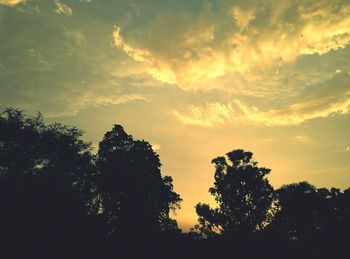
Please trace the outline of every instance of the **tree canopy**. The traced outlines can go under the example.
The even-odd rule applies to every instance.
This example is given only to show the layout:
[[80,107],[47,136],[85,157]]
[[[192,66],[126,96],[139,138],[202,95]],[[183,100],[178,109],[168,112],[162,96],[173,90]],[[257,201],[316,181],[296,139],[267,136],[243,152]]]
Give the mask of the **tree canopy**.
[[278,204],[279,210],[276,214],[270,227],[276,230],[281,234],[292,240],[302,240],[326,233],[336,231],[339,235],[345,227],[349,228],[350,212],[350,194],[349,189],[342,192],[336,188],[327,189],[325,188],[318,188],[306,182],[297,183],[285,185],[276,191],[278,198]]
[[176,227],[176,222],[170,219],[169,213],[172,209],[174,211],[180,207],[181,198],[173,189],[172,178],[169,176],[161,176],[161,164],[158,156],[153,150],[151,145],[147,142],[143,140],[134,140],[132,136],[127,134],[121,125],[115,125],[111,131],[107,132],[99,145],[99,150],[97,156],[97,164],[99,173],[97,179],[98,187],[101,193],[102,199],[103,213],[115,231],[126,233],[141,232],[143,231],[147,233]]
[[[0,210],[1,238],[4,244],[14,244],[21,245],[28,255],[37,256],[42,253],[48,256],[61,245],[69,247],[71,252],[78,251],[89,241],[86,231],[91,197],[89,176],[94,170],[92,161],[93,157],[90,151],[90,144],[81,140],[82,132],[74,127],[65,126],[57,123],[49,125],[45,124],[40,114],[34,117],[26,116],[21,111],[14,109],[6,109],[0,116]],[[30,251],[36,252],[31,255]],[[21,252],[16,249],[14,251]]]
[[211,161],[215,165],[214,186],[208,190],[214,197],[219,206],[212,209],[209,205],[200,203],[196,206],[196,211],[199,217],[199,223],[198,228],[205,234],[215,233],[252,232],[262,228],[264,223],[268,220],[269,211],[271,208],[274,197],[274,191],[266,177],[269,173],[270,169],[259,167],[257,162],[253,160],[252,153],[240,149],[234,150],[226,154],[226,157],[220,156]]
[[240,258],[256,258],[260,256],[274,258],[340,258],[347,254],[348,236],[350,232],[350,189],[342,190],[335,188],[318,188],[306,182],[287,184],[274,191],[268,180],[270,169],[261,166],[254,160],[251,152],[238,149],[211,160],[215,167],[214,184],[209,190],[217,204],[216,208],[202,202],[195,206],[199,221],[192,233],[182,233],[177,224],[170,216],[170,212],[180,208],[181,196],[174,191],[173,181],[170,176],[162,176],[160,159],[149,142],[135,139],[125,131],[121,125],[116,125],[104,135],[96,154],[92,153],[91,144],[83,139],[83,132],[77,128],[56,123],[50,124],[45,123],[42,115],[28,116],[18,109],[9,108],[0,114],[0,257],[5,258],[66,258],[83,259],[136,258],[155,259],[168,258],[225,258],[229,256]]

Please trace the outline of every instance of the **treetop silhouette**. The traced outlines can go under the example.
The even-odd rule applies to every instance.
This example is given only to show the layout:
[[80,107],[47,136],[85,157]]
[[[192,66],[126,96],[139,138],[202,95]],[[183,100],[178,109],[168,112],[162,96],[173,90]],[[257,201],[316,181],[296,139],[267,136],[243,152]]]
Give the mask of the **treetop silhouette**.
[[155,153],[149,143],[143,140],[134,140],[132,136],[127,134],[121,125],[115,125],[111,131],[107,132],[99,145],[99,150],[97,156],[97,165],[99,173],[97,179],[98,187],[101,193],[103,202],[103,214],[107,217],[107,221],[113,225],[114,230],[123,233],[143,232],[149,232],[176,227],[176,222],[169,218],[169,212],[180,208],[181,197],[173,190],[172,178],[168,176],[161,177],[161,165],[158,154]]
[[264,223],[268,220],[269,213],[274,197],[274,191],[266,177],[269,173],[270,169],[259,167],[257,162],[253,160],[252,153],[238,149],[227,153],[226,157],[220,156],[211,161],[215,165],[214,186],[208,190],[214,196],[219,207],[212,209],[209,205],[200,203],[196,207],[196,211],[199,217],[199,224],[197,228],[206,235],[211,235],[215,233],[220,233],[227,234],[236,232],[247,233],[253,232],[262,228]]

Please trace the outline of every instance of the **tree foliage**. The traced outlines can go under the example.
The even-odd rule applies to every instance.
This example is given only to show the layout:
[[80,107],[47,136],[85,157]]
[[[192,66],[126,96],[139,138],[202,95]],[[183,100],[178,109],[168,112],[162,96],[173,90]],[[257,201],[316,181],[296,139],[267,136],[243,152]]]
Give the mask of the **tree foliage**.
[[176,223],[169,218],[169,211],[178,209],[181,198],[173,189],[172,178],[168,176],[161,177],[161,165],[159,157],[153,150],[150,144],[143,140],[134,140],[132,136],[127,134],[120,125],[115,125],[111,131],[107,132],[99,145],[99,151],[97,157],[97,163],[99,174],[97,178],[98,186],[101,193],[102,201],[103,213],[107,220],[113,227],[113,231],[119,231],[119,233],[149,232],[167,229],[176,227]]
[[40,113],[36,117],[25,116],[20,110],[8,108],[0,115],[0,202],[1,210],[0,219],[2,244],[10,249],[11,245],[22,246],[23,251],[30,255],[30,251],[35,252],[35,257],[44,252],[48,257],[51,249],[56,250],[60,244],[70,248],[71,252],[80,250],[83,243],[88,241],[86,233],[91,195],[90,190],[91,186],[88,175],[93,172],[92,155],[90,151],[90,144],[81,140],[82,132],[76,128],[57,124],[46,125]]
[[275,216],[273,222],[270,227],[278,232],[282,235],[292,240],[303,240],[335,231],[339,234],[346,228],[350,230],[349,226],[350,218],[350,194],[349,189],[342,192],[338,189],[334,188],[329,189],[323,188],[318,189],[314,186],[306,182],[301,182],[282,186],[278,191],[277,189],[279,211]]
[[211,161],[215,165],[214,184],[210,191],[219,206],[213,208],[207,204],[200,203],[195,207],[200,221],[194,232],[183,234],[177,227],[176,221],[170,218],[170,212],[180,208],[181,197],[174,191],[172,177],[161,175],[161,162],[149,143],[143,140],[136,140],[125,132],[122,126],[116,125],[106,134],[100,143],[97,155],[93,155],[90,143],[83,140],[82,130],[57,123],[46,124],[41,115],[27,116],[20,110],[8,108],[0,116],[0,258],[85,258],[148,258],[225,258],[229,255],[238,258],[255,258],[259,257],[282,258],[346,258],[350,225],[350,190],[318,188],[306,182],[288,184],[274,191],[267,178],[270,169],[259,166],[250,151],[234,150]]
[[211,161],[215,165],[214,186],[208,190],[214,197],[219,206],[213,209],[208,205],[199,203],[196,207],[196,211],[199,216],[199,226],[196,227],[206,235],[219,232],[224,233],[243,232],[250,233],[262,228],[264,223],[268,220],[269,211],[271,207],[274,197],[274,192],[266,177],[269,173],[270,169],[259,167],[257,162],[253,160],[252,153],[242,150],[234,150],[226,154],[226,157],[217,157]]

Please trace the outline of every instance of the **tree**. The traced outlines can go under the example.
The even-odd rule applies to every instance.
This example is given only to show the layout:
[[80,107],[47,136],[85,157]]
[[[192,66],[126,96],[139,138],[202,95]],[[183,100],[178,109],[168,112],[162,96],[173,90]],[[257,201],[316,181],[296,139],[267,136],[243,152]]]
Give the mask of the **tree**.
[[[54,258],[53,252],[57,256],[68,258],[68,250],[70,255],[81,250],[87,240],[89,206],[91,205],[91,187],[90,176],[94,171],[93,159],[90,144],[81,140],[82,132],[76,128],[57,124],[46,125],[40,114],[33,117],[24,115],[22,111],[8,108],[0,116],[0,222],[1,232],[0,236],[3,246],[12,249],[11,253],[23,251],[25,257]],[[16,254],[11,256],[16,258]]]
[[74,189],[82,189],[87,182],[85,180],[94,172],[93,158],[91,151],[91,145],[81,139],[82,135],[82,131],[74,127],[67,126],[57,123],[45,125],[41,113],[34,117],[24,115],[22,111],[8,107],[0,116],[0,167],[3,176],[17,178],[31,176],[44,177],[48,179],[55,178],[56,184],[63,183],[58,181],[62,181],[71,187],[74,185]]
[[317,211],[320,201],[319,200],[319,196],[315,187],[306,182],[300,182],[300,183],[285,185],[276,191],[278,195],[278,200],[279,210],[276,214],[271,227],[277,228],[279,232],[282,232],[284,237],[285,236],[292,240],[296,240],[314,231],[317,226],[319,214]]
[[349,189],[342,192],[338,189],[334,188],[329,189],[323,188],[318,189],[314,186],[306,182],[300,182],[282,186],[280,189],[276,190],[278,197],[278,211],[269,227],[270,232],[274,234],[278,239],[283,240],[288,244],[292,244],[294,254],[293,258],[340,258],[347,253],[347,246],[348,234],[350,230]]
[[317,235],[335,230],[339,233],[348,224],[350,216],[349,203],[349,199],[346,191],[342,192],[338,189],[334,188],[329,189],[323,188],[318,189],[314,186],[306,182],[301,182],[285,185],[277,190],[279,211],[275,215],[273,222],[270,227],[274,229],[291,240],[301,240],[309,238],[313,238]]
[[159,157],[153,150],[150,144],[143,140],[134,140],[132,136],[127,134],[121,125],[115,125],[112,130],[106,133],[103,139],[100,143],[97,158],[97,164],[99,173],[97,177],[98,188],[101,195],[101,213],[112,228],[111,232],[115,232],[120,235],[134,235],[141,236],[146,234],[152,236],[154,232],[176,227],[176,222],[169,217],[169,211],[178,209],[181,199],[179,195],[173,191],[172,177],[168,176],[161,177],[161,165]]
[[200,203],[196,205],[196,211],[199,217],[199,224],[195,227],[205,235],[211,235],[217,233],[227,234],[234,233],[251,233],[263,228],[266,223],[269,219],[269,213],[272,208],[272,204],[274,199],[274,191],[266,177],[271,170],[257,165],[259,164],[253,160],[252,153],[242,150],[234,150],[226,154],[226,157],[220,156],[211,161],[215,165],[214,186],[208,190],[215,198],[216,202],[218,203],[218,207],[213,209],[209,205]]

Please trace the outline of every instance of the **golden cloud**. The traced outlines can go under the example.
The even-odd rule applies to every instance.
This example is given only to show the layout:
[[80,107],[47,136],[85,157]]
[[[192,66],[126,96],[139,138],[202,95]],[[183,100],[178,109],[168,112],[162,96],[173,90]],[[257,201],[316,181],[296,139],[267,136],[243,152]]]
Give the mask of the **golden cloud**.
[[187,115],[174,110],[174,115],[183,123],[189,125],[195,125],[207,127],[217,126],[229,123],[245,122],[251,124],[260,124],[270,126],[282,126],[297,125],[309,120],[319,118],[323,118],[334,115],[340,115],[348,113],[350,110],[350,91],[336,96],[329,96],[306,102],[297,103],[282,109],[274,109],[263,111],[253,106],[249,106],[238,100],[234,100],[230,103],[226,104],[216,103],[207,103],[206,107],[189,106]]
[[25,0],[0,0],[0,4],[11,6],[14,6],[22,2],[25,2]]
[[[230,8],[225,8],[218,13],[214,12],[210,4],[204,6],[202,12],[196,15],[187,13],[161,13],[151,22],[136,33],[132,40],[128,40],[126,36],[132,32],[124,32],[118,26],[114,32],[115,46],[119,48],[134,60],[142,63],[153,77],[163,82],[177,84],[184,89],[197,89],[203,86],[202,82],[235,72],[241,74],[247,81],[256,81],[266,70],[293,62],[302,55],[317,54],[322,55],[330,51],[346,47],[350,41],[350,3],[338,5],[337,9],[331,8],[328,1],[311,1],[298,3],[297,13],[288,20],[284,18],[295,6],[277,1],[256,1],[255,5],[248,8],[244,8],[236,4],[230,4]],[[265,14],[268,7],[272,10],[270,15]],[[122,32],[127,34],[123,37]]]

